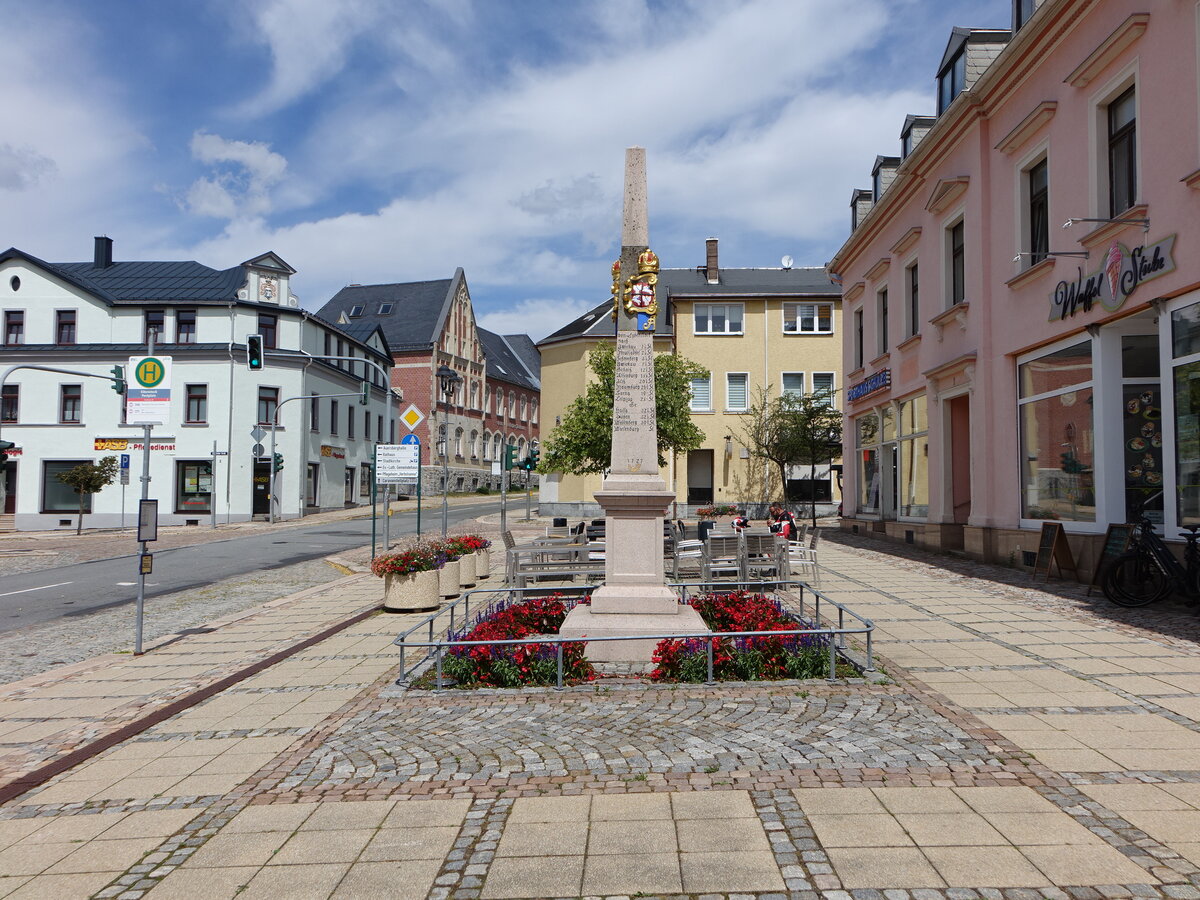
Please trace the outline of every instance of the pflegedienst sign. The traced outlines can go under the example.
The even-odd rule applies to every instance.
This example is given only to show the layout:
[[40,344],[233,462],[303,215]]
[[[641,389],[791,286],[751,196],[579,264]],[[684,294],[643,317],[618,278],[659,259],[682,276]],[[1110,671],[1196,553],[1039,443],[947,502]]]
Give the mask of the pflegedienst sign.
[[142,356],[128,358],[126,406],[126,420],[128,424],[141,425],[169,425],[171,408],[171,372],[172,358],[167,356]]

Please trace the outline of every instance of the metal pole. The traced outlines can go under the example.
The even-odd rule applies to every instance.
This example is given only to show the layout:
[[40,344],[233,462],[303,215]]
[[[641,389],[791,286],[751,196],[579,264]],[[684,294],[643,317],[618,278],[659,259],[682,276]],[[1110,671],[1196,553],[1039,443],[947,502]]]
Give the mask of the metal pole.
[[525,480],[526,478],[526,521],[530,521],[532,517],[531,516],[531,475],[529,470],[526,470]]
[[714,651],[713,649],[714,639],[708,639],[707,644],[707,684],[712,685],[714,682]]
[[217,468],[218,459],[217,452],[217,442],[213,440],[212,462],[210,472],[210,525],[212,529],[217,529],[217,515],[215,506],[216,490],[215,475]]
[[557,644],[557,669],[556,690],[563,690],[563,644],[560,640]]
[[443,538],[447,535],[448,525],[448,441],[449,437],[448,426],[448,414],[443,425],[442,452],[443,463],[442,504],[442,520],[441,533]]
[[384,552],[390,551],[390,521],[391,515],[390,484],[386,484],[384,488],[384,537],[383,541],[384,547]]
[[416,492],[417,496],[416,525],[416,534],[419,540],[421,535],[422,525],[421,521],[422,515],[423,462],[423,445],[418,445],[418,460]]
[[275,492],[276,488],[275,475],[276,431],[278,415],[277,407],[272,417],[269,468],[269,479],[268,483],[269,491],[268,501],[269,505],[269,524],[275,524]]
[[829,669],[828,680],[831,682],[836,681],[836,642],[832,633],[828,635],[829,643]]
[[[502,534],[507,531],[507,517],[506,502],[507,490],[508,470],[504,468],[505,457],[501,457],[501,501],[500,526]],[[502,444],[502,451],[506,445]]]
[[[138,592],[136,602],[135,648],[134,655],[141,655],[143,651],[143,629],[145,586],[145,575],[141,567],[141,559],[146,553],[146,541],[140,541]],[[150,461],[151,425],[143,425],[143,469],[141,479],[142,486],[141,495],[142,500],[147,500],[150,480]]]
[[399,644],[400,650],[400,677],[397,679],[396,684],[403,684],[406,680],[405,643],[403,639]]
[[372,510],[372,529],[371,533],[372,537],[371,541],[372,547],[371,556],[373,560],[377,555],[376,540],[377,514],[377,485],[376,481],[377,471],[377,449],[378,443],[373,449],[372,475],[371,484]]
[[443,686],[442,661],[442,646],[439,644],[436,649],[436,679],[434,688],[435,692],[440,692]]

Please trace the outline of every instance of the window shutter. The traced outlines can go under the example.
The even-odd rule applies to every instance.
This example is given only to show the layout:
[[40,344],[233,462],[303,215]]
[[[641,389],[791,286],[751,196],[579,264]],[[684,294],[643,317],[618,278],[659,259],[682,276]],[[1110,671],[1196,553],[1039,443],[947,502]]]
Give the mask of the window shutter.
[[692,379],[691,384],[692,399],[691,400],[691,410],[706,411],[711,409],[711,388],[710,377]]
[[733,410],[744,410],[747,406],[747,375],[743,373],[727,373],[727,408]]
[[783,379],[783,394],[800,396],[804,393],[804,377],[803,373],[784,373],[782,377]]

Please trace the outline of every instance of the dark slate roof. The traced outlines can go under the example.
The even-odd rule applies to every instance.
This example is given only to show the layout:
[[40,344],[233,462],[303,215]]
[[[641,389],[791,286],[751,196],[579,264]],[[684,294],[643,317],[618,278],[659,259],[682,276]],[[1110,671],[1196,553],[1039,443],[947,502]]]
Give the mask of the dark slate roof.
[[[429,348],[435,343],[441,314],[448,301],[455,279],[441,279],[431,281],[370,285],[351,285],[342,289],[319,310],[318,315],[329,322],[337,322],[344,313],[347,322],[381,327],[390,350],[395,351]],[[380,303],[393,303],[391,314],[379,315]],[[348,314],[354,306],[363,306],[363,315],[351,319]]]
[[224,270],[216,270],[194,261],[171,262],[116,262],[105,268],[96,268],[91,262],[53,263],[51,269],[71,276],[82,283],[123,301],[229,302],[237,299],[237,292],[245,284],[246,272],[240,265]]
[[703,266],[696,269],[667,269],[660,273],[659,285],[665,285],[667,296],[728,295],[819,295],[840,296],[840,289],[831,283],[823,267],[773,268],[721,268],[719,284],[709,284]]
[[539,371],[530,371],[520,355],[516,353],[505,337],[477,326],[477,333],[485,355],[485,370],[487,378],[502,380],[532,390],[540,390]]
[[540,381],[540,372],[541,358],[534,342],[527,334],[511,334],[504,337],[509,346],[522,361],[530,372]]
[[614,325],[609,314],[612,308],[612,302],[609,298],[557,331],[539,341],[539,345],[568,338],[590,336],[596,337],[605,336],[610,337],[614,335]]

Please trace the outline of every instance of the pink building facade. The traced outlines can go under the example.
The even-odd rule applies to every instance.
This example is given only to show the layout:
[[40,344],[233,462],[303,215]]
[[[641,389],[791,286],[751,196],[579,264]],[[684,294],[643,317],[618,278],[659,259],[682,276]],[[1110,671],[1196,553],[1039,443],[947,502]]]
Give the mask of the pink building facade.
[[1060,521],[1085,576],[1108,524],[1131,521],[1142,504],[1172,539],[1200,515],[1200,2],[1168,0],[1137,6],[1118,0],[1013,0],[1013,31],[955,29],[937,71],[936,116],[910,116],[901,135],[900,156],[876,158],[872,189],[853,192],[851,234],[828,267],[842,278],[845,315],[846,426],[843,527],[998,562],[1028,563],[1044,521]]

